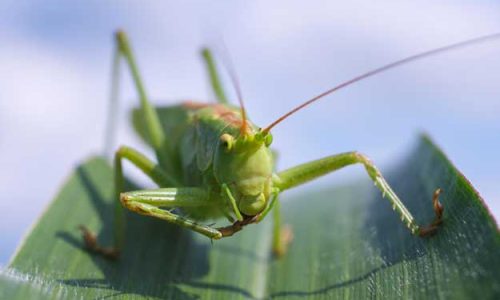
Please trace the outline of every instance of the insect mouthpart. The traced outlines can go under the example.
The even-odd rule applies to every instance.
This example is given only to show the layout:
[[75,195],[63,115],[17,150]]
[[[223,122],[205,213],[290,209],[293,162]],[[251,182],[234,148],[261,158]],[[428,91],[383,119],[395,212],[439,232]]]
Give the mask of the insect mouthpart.
[[272,144],[273,138],[273,137],[270,132],[266,132],[261,129],[259,129],[259,130],[255,135],[255,140],[262,141],[266,145],[264,146],[268,147]]
[[249,216],[253,216],[258,214],[263,211],[266,206],[266,198],[264,194],[260,192],[260,194],[252,196],[250,195],[242,196],[240,200],[239,206],[238,206],[240,211],[244,214]]

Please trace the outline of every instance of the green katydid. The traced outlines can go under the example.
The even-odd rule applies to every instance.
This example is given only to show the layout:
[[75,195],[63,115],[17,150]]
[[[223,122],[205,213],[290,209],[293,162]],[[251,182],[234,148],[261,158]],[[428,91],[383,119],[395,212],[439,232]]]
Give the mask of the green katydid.
[[[273,238],[273,252],[278,255],[284,254],[291,236],[289,230],[281,227],[278,194],[349,165],[362,164],[371,179],[389,201],[411,233],[420,236],[432,235],[443,222],[443,208],[438,199],[441,189],[437,188],[431,198],[436,219],[427,226],[420,226],[383,177],[375,165],[364,155],[357,152],[351,152],[334,155],[302,164],[280,172],[275,172],[273,152],[269,148],[272,142],[271,129],[288,117],[306,106],[337,90],[384,71],[431,55],[493,39],[499,38],[500,34],[486,36],[421,53],[395,62],[363,74],[322,93],[288,112],[263,129],[249,121],[242,101],[241,94],[234,72],[229,72],[237,93],[240,107],[231,106],[228,102],[222,87],[212,55],[207,48],[202,51],[212,86],[218,102],[213,104],[186,102],[179,105],[163,109],[174,111],[179,120],[173,128],[162,126],[157,109],[150,104],[125,32],[119,31],[116,35],[116,48],[114,64],[114,76],[118,76],[119,59],[124,58],[130,69],[140,100],[140,109],[135,111],[134,118],[142,122],[147,132],[146,139],[155,151],[158,163],[153,162],[132,148],[123,145],[115,154],[115,199],[114,246],[105,247],[98,245],[94,234],[82,226],[85,245],[92,251],[110,258],[118,258],[124,239],[124,208],[148,216],[155,217],[191,230],[213,239],[228,237],[243,229],[247,225],[261,222],[272,210],[274,215]],[[122,169],[122,160],[127,160],[140,169],[161,188],[124,192],[124,177]],[[230,225],[217,228],[199,223],[204,220],[226,217]],[[114,77],[113,86],[116,98],[117,81]],[[178,214],[174,208],[180,209],[185,215]]]

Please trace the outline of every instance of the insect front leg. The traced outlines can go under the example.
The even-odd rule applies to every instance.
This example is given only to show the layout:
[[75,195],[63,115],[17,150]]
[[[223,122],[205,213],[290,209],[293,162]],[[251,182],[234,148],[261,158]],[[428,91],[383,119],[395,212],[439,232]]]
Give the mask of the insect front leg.
[[423,226],[418,225],[409,211],[394,192],[373,163],[364,155],[357,152],[349,152],[331,156],[303,164],[289,169],[279,173],[278,176],[281,179],[276,183],[281,190],[289,189],[344,167],[350,165],[359,163],[363,164],[369,176],[391,203],[395,211],[399,213],[403,222],[404,222],[412,233],[421,236],[429,235],[435,232],[438,227],[442,222],[443,208],[438,199],[441,190],[437,189],[434,194],[432,199],[435,216],[435,220],[428,226]]
[[167,208],[186,207],[195,207],[202,209],[208,205],[209,194],[205,189],[193,187],[184,187],[180,188],[165,188],[150,190],[144,190],[122,193],[120,196],[120,202],[128,209],[143,215],[155,217],[180,226],[187,228],[204,235],[212,239],[218,239],[222,238],[222,233],[216,229],[205,225],[199,224],[194,220],[170,212]]
[[101,254],[109,258],[117,258],[123,245],[124,239],[124,217],[123,208],[119,201],[120,195],[124,190],[124,178],[122,168],[122,159],[126,159],[140,169],[159,186],[171,186],[177,184],[175,180],[161,169],[161,167],[148,159],[143,155],[130,147],[122,146],[115,154],[114,164],[115,168],[114,181],[114,193],[116,201],[114,203],[114,216],[113,229],[114,239],[112,247],[103,247],[97,243],[96,236],[85,227],[80,225],[87,248],[94,252]]

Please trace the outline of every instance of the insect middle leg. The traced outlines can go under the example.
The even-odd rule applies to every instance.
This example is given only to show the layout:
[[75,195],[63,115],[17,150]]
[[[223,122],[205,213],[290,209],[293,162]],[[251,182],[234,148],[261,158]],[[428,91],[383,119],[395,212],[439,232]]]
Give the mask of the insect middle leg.
[[124,190],[124,178],[122,168],[122,159],[126,159],[143,171],[145,175],[152,179],[158,186],[173,186],[177,183],[174,179],[161,169],[161,167],[148,159],[143,155],[137,151],[127,146],[123,146],[115,153],[114,166],[115,173],[114,176],[114,195],[116,200],[114,203],[114,212],[113,233],[114,239],[112,247],[105,247],[101,246],[97,243],[95,235],[83,226],[80,227],[83,232],[83,236],[87,247],[92,251],[99,253],[107,257],[114,258],[118,256],[124,240],[124,217],[123,208],[119,201],[120,195]]
[[364,166],[369,176],[391,203],[393,207],[400,215],[402,220],[413,234],[421,236],[432,234],[442,222],[443,208],[438,199],[441,190],[437,189],[434,193],[432,202],[435,214],[435,219],[429,226],[422,226],[418,225],[409,211],[391,188],[375,165],[364,155],[357,152],[348,152],[312,161],[289,169],[279,173],[277,185],[281,190],[289,189],[349,165],[360,163]]

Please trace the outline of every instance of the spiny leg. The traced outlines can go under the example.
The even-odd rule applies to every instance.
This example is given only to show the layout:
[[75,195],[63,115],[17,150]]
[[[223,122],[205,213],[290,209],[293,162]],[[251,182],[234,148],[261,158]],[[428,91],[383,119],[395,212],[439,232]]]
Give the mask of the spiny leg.
[[210,80],[212,88],[214,92],[219,103],[223,104],[227,104],[229,103],[223,89],[220,78],[217,72],[216,66],[211,51],[207,48],[202,49],[202,54]]
[[281,190],[289,189],[349,165],[359,163],[363,164],[368,174],[375,184],[389,200],[391,202],[393,209],[397,211],[412,233],[422,236],[428,235],[434,233],[435,231],[442,222],[443,208],[438,199],[441,190],[437,189],[434,194],[433,199],[433,205],[435,213],[435,220],[428,226],[421,227],[415,221],[411,214],[391,188],[373,163],[365,156],[356,152],[349,152],[331,156],[303,164],[289,169],[279,173],[277,185]]
[[[151,144],[154,149],[160,165],[164,167],[167,172],[174,172],[173,162],[169,158],[169,153],[171,152],[171,148],[168,143],[158,115],[156,109],[150,104],[142,81],[139,72],[131,47],[125,32],[121,31],[115,33],[117,57],[123,56],[128,64],[134,83],[140,99],[142,113],[143,113],[147,131]],[[114,76],[118,76],[117,71],[113,72]],[[112,80],[117,84],[118,80]],[[119,60],[116,60],[116,64],[118,64]]]
[[124,241],[124,217],[123,208],[118,200],[120,197],[120,193],[124,191],[124,179],[121,160],[126,159],[143,171],[145,175],[152,179],[156,183],[161,186],[166,186],[175,184],[175,180],[173,179],[167,174],[157,165],[148,159],[144,155],[129,147],[123,146],[116,152],[114,162],[115,167],[114,182],[114,195],[116,200],[114,203],[114,219],[113,226],[114,242],[112,247],[105,247],[101,246],[97,243],[96,236],[85,227],[79,226],[83,233],[83,238],[88,249],[109,258],[117,258]]
[[223,236],[218,230],[206,225],[199,224],[194,220],[177,215],[163,208],[186,207],[199,207],[200,209],[210,203],[208,200],[209,194],[205,189],[193,187],[185,187],[181,188],[166,188],[150,190],[142,190],[123,193],[120,196],[120,201],[124,206],[130,210],[138,213],[144,215],[158,218],[177,225],[187,228],[204,235],[212,239],[219,239]]

